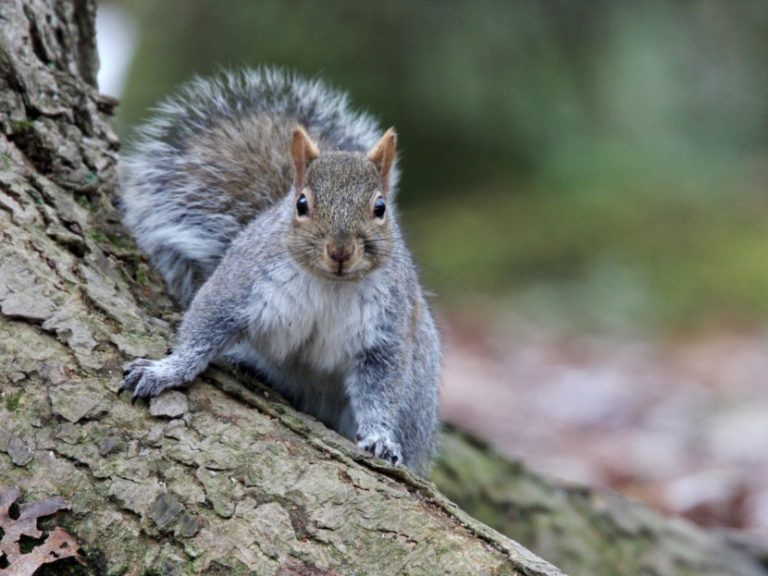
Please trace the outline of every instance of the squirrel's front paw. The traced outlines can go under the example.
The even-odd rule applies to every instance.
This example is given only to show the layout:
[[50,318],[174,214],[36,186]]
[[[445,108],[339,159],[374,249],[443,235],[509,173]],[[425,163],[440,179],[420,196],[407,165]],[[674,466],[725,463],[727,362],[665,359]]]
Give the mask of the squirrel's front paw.
[[119,392],[126,390],[133,392],[133,401],[139,398],[146,398],[156,396],[165,390],[182,386],[184,382],[161,361],[157,361],[145,359],[138,359],[126,365],[123,372],[123,384]]
[[358,447],[362,448],[377,457],[387,460],[393,465],[397,465],[402,462],[401,446],[391,438],[389,433],[381,431],[375,431],[367,433],[358,433],[356,438]]

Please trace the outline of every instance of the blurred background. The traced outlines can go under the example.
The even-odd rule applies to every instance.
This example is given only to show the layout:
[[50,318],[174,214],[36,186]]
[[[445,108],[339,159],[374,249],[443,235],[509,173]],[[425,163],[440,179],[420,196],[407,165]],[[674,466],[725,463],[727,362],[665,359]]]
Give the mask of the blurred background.
[[399,130],[403,175],[399,199],[406,230],[446,334],[446,365],[442,396],[444,419],[473,431],[536,469],[569,481],[608,486],[705,525],[748,529],[768,537],[768,61],[768,4],[764,1],[560,1],[504,0],[391,2],[309,1],[112,0],[100,2],[101,91],[121,97],[116,126],[125,143],[152,106],[193,74],[205,75],[223,67],[277,65],[322,78],[350,92],[353,102]]

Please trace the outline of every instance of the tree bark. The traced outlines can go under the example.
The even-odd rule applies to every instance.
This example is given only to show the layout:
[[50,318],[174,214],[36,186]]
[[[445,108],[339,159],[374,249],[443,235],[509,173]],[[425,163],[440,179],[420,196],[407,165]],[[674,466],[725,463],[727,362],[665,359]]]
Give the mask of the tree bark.
[[[116,102],[97,93],[94,0],[3,0],[0,11],[0,486],[19,485],[29,500],[61,494],[72,506],[54,520],[80,539],[93,574],[495,574],[551,576],[562,573],[519,544],[461,511],[429,483],[368,457],[344,439],[291,408],[266,388],[218,368],[211,369],[186,392],[170,392],[146,406],[117,395],[123,363],[130,358],[165,354],[177,316],[148,267],[122,229],[113,204],[118,142],[107,121]],[[529,539],[542,551],[566,562],[575,557],[574,573],[641,573],[599,570],[609,560],[642,558],[621,552],[639,542],[646,551],[664,547],[642,524],[604,520],[595,502],[579,506],[585,496],[557,488],[457,436],[448,436],[446,455],[436,473],[441,485],[477,515],[488,505],[496,511],[482,515],[495,527]],[[684,541],[687,555],[704,549],[731,554],[721,574],[759,575],[756,565],[702,537],[702,542]],[[665,571],[659,563],[647,565],[664,574],[689,573]],[[513,491],[534,486],[524,499]],[[580,539],[581,529],[599,536]],[[616,551],[605,551],[614,541],[622,544]],[[608,538],[614,530],[621,533],[621,541]]]
[[519,574],[554,575],[560,572],[516,543],[468,517],[425,483],[368,459],[347,442],[274,399],[265,390],[249,391],[222,370],[211,370],[186,393],[171,393],[153,402],[150,410],[117,395],[123,362],[132,357],[166,353],[172,311],[154,296],[157,292],[133,246],[123,234],[110,199],[114,194],[117,141],[104,117],[114,104],[97,93],[93,1],[7,0],[0,5],[0,80],[2,87],[0,206],[0,413],[0,483],[21,485],[28,499],[60,494],[70,501],[72,510],[56,519],[82,542],[94,572],[110,574],[181,573],[272,574]]

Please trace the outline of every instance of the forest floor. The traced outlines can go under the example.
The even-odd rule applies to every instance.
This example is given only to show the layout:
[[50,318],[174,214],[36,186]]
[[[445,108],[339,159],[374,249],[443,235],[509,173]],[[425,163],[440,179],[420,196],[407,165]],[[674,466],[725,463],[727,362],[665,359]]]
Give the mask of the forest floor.
[[510,455],[523,458],[532,468],[566,481],[610,487],[668,513],[680,514],[702,525],[746,529],[768,542],[768,332],[747,334],[728,332],[708,333],[690,337],[647,341],[609,337],[572,336],[547,334],[518,322],[480,317],[472,311],[455,313],[445,322],[446,356],[442,393],[443,419],[474,432]]

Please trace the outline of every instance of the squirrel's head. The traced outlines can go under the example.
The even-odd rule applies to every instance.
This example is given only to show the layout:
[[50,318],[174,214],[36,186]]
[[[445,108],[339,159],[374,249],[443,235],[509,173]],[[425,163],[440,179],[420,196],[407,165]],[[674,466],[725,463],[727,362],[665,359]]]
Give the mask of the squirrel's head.
[[293,219],[288,241],[289,250],[295,260],[314,274],[334,280],[356,280],[376,269],[391,255],[394,246],[390,207],[388,205],[390,177],[396,154],[396,133],[390,128],[368,154],[349,152],[321,152],[302,127],[297,127],[293,133],[292,154],[295,170],[295,195],[293,199]]

